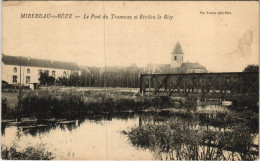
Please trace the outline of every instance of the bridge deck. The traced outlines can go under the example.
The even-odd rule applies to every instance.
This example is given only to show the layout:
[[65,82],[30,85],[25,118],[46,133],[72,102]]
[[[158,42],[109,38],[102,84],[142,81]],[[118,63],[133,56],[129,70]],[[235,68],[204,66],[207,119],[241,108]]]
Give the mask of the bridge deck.
[[144,95],[151,94],[149,95],[168,96],[188,97],[205,98],[214,98],[234,100],[236,99],[245,100],[253,100],[257,101],[259,96],[259,72],[249,72],[251,73],[243,72],[233,72],[231,73],[210,73],[172,74],[144,74],[140,75],[140,92]]

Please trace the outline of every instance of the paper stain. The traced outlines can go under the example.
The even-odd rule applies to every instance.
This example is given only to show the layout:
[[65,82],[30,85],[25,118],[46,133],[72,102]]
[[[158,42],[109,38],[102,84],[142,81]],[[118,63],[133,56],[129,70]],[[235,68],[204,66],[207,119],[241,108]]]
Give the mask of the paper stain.
[[253,31],[250,30],[246,32],[238,41],[238,54],[242,56],[246,56],[251,54],[251,47],[253,40]]
[[237,49],[233,50],[235,51],[230,52],[231,55],[235,55],[239,56],[244,57],[251,55],[252,51],[253,37],[253,31],[251,30],[249,30],[245,32],[238,40]]

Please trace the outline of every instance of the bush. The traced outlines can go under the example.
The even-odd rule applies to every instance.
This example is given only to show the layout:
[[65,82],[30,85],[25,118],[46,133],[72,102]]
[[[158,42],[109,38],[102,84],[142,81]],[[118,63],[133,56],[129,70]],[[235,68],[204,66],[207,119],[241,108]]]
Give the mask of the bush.
[[2,112],[1,110],[2,113],[2,118],[5,118],[7,113],[8,108],[7,105],[7,98],[3,97],[5,98],[2,98],[1,107]]
[[39,144],[35,147],[29,146],[27,147],[23,150],[17,150],[19,149],[15,144],[9,147],[3,146],[1,146],[1,153],[2,159],[9,160],[50,160],[55,158],[54,154],[50,152],[47,151],[44,145],[45,144]]
[[77,91],[73,89],[65,91],[54,89],[47,90],[29,91],[22,96],[21,102],[22,108],[21,112],[23,117],[35,117],[39,119],[52,118],[61,118],[72,119],[87,116],[85,115],[92,114],[113,113],[129,111],[138,111],[146,109],[153,106],[159,108],[163,108],[170,105],[169,103],[162,101],[156,97],[149,99],[141,97],[143,96],[136,97],[133,92],[124,92],[113,90],[105,91],[107,90]]
[[2,119],[13,119],[17,118],[18,110],[17,108],[10,108],[12,107],[8,106],[8,102],[6,97],[3,97],[2,100],[1,105]]
[[162,159],[179,160],[226,160],[235,159],[234,155],[223,155],[224,150],[226,154],[236,154],[236,159],[245,160],[254,160],[258,157],[257,153],[252,152],[251,150],[253,146],[253,139],[254,137],[243,124],[229,126],[229,130],[224,132],[218,131],[211,131],[200,129],[195,128],[199,123],[197,119],[189,120],[178,117],[171,118],[166,121],[159,124],[147,124],[137,127],[132,128],[127,134],[131,143],[137,147],[146,148],[150,149],[153,152],[157,159],[164,160]]

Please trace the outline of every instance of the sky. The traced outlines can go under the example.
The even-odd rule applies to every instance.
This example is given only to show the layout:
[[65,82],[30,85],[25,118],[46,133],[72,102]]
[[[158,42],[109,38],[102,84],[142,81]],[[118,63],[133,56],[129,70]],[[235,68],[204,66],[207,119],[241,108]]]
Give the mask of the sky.
[[[2,53],[7,55],[22,56],[29,56],[33,58],[38,58],[74,62],[82,66],[128,66],[134,63],[140,67],[145,66],[151,62],[153,64],[170,64],[171,53],[176,43],[179,41],[185,54],[184,61],[197,62],[204,66],[211,72],[233,72],[242,71],[249,64],[258,64],[259,58],[259,9],[258,2],[238,2],[234,1],[230,2],[183,2],[179,1],[171,2],[133,2],[129,1],[123,2],[106,2],[98,1],[94,2],[88,1],[89,2],[76,1],[72,2],[66,1],[52,2],[34,1],[10,2],[3,2],[2,17]],[[149,15],[162,15],[162,19],[83,19],[84,14],[89,15],[93,14],[98,15],[109,15],[114,14],[122,16]],[[44,19],[20,18],[22,13],[57,14],[68,13],[81,18],[63,19]],[[205,14],[208,12],[231,12],[231,14]],[[164,15],[174,16],[172,20],[164,19]]]

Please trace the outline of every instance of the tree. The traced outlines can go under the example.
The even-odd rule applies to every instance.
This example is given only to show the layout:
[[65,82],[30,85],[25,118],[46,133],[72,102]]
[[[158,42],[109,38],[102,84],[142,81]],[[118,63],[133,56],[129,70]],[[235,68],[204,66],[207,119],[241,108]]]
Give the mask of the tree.
[[243,71],[244,72],[259,72],[259,65],[249,65],[246,67],[245,68]]
[[41,85],[53,85],[55,80],[55,78],[51,76],[49,76],[48,72],[42,72],[44,73],[40,73],[40,77],[39,80]]

